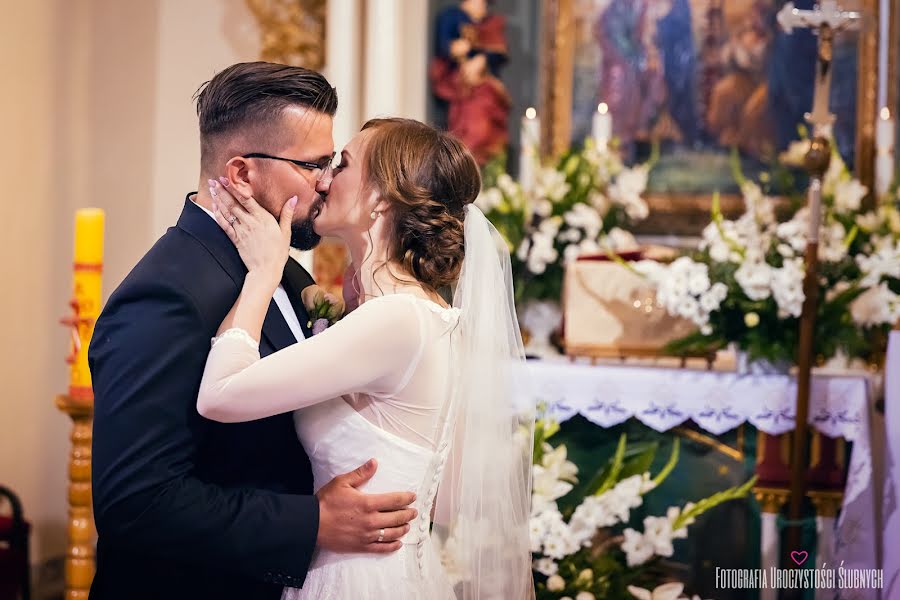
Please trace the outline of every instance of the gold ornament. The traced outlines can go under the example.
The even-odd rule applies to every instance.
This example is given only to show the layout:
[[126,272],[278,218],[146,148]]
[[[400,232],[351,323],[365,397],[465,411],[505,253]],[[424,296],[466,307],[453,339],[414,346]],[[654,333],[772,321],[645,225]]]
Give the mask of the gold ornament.
[[322,70],[325,62],[325,34],[327,7],[327,0],[246,0],[248,6],[260,25],[262,46],[261,55],[262,60],[303,67],[315,70]]

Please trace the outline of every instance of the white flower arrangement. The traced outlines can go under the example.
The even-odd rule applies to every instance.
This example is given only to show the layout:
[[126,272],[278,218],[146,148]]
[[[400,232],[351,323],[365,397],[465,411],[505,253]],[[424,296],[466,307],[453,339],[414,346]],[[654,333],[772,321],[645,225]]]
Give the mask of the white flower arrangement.
[[684,587],[683,583],[671,582],[659,586],[651,590],[646,589],[635,586],[628,586],[628,590],[631,595],[638,600],[702,600],[699,596],[695,595],[690,599],[682,595]]
[[[632,267],[655,284],[660,302],[670,314],[688,319],[698,326],[698,332],[668,345],[673,353],[707,352],[734,343],[753,360],[767,360],[773,363],[790,364],[796,359],[797,325],[804,303],[804,260],[810,217],[807,207],[796,209],[787,221],[777,221],[774,198],[767,195],[759,184],[745,179],[735,167],[745,203],[745,212],[732,221],[722,215],[715,197],[711,222],[703,230],[699,251],[682,256],[670,264],[638,263]],[[840,352],[848,356],[864,358],[877,353],[870,330],[888,328],[900,319],[900,218],[896,208],[887,205],[859,215],[867,188],[852,176],[836,151],[823,181],[823,214],[819,234],[818,255],[821,278],[818,329],[829,333],[817,340],[817,352],[826,359]],[[810,142],[803,140],[792,144],[781,160],[791,165],[801,160]]]
[[[588,485],[588,493],[581,497],[573,509],[560,510],[559,500],[571,493],[577,481],[578,467],[568,460],[565,444],[554,447],[545,441],[559,430],[558,424],[541,420],[536,423],[530,539],[538,598],[618,597],[625,593],[625,582],[630,581],[658,557],[671,557],[674,552],[674,540],[687,537],[687,529],[699,515],[725,501],[746,497],[756,478],[740,486],[720,492],[695,504],[690,502],[683,507],[670,507],[665,516],[648,516],[644,518],[642,531],[627,526],[635,509],[643,506],[643,496],[656,488],[673,470],[678,460],[678,442],[676,438],[668,463],[654,478],[649,472],[625,475],[633,471],[636,464],[651,463],[655,448],[636,457],[636,462],[625,461],[627,439],[622,435],[611,463]],[[609,560],[615,560],[618,566],[611,570]]]
[[507,241],[511,251],[518,299],[559,300],[565,266],[580,256],[637,249],[637,244],[633,236],[621,226],[647,218],[649,208],[643,198],[652,162],[627,168],[617,153],[608,147],[598,148],[588,139],[583,149],[565,154],[553,165],[542,165],[536,172],[532,189],[526,191],[506,173],[498,175],[493,185],[488,185],[475,201]]

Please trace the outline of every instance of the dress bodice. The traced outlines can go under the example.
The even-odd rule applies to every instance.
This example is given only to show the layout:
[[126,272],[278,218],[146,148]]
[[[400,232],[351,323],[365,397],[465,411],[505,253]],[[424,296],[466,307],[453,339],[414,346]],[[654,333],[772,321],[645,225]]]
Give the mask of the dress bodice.
[[296,432],[310,459],[316,491],[340,474],[349,473],[374,457],[379,462],[374,476],[359,488],[366,493],[415,492],[418,516],[403,539],[402,549],[390,554],[340,553],[317,547],[303,589],[285,588],[284,599],[402,598],[454,598],[430,534],[430,516],[448,454],[454,381],[459,309],[442,307],[425,298],[399,293],[370,300],[319,335],[261,359],[253,339],[239,330],[228,330],[213,342],[197,405],[221,421],[242,421],[293,410]]
[[[433,478],[432,470],[437,468],[435,451],[418,445],[380,428],[366,419],[341,397],[301,409],[293,414],[298,437],[309,455],[313,471],[315,492],[337,476],[354,470],[373,457],[378,463],[376,474],[359,489],[367,493],[381,493],[407,491],[415,492],[418,498],[413,506],[426,519],[431,509],[423,505],[427,500],[428,485]],[[403,538],[404,543],[416,543],[421,539],[416,526]]]

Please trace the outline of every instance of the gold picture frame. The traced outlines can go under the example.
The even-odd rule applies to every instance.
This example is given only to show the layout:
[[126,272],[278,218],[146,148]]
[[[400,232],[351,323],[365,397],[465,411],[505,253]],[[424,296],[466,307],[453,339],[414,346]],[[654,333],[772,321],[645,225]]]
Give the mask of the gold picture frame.
[[[569,148],[571,139],[576,42],[574,38],[577,0],[542,0],[542,20],[544,24],[541,42],[540,82],[541,154],[546,158],[557,156]],[[862,30],[858,34],[856,99],[857,103],[855,152],[856,175],[871,191],[874,180],[874,132],[877,109],[878,0],[855,0],[855,9],[863,11],[866,16]],[[636,233],[661,234],[684,236],[697,235],[708,222],[713,193],[670,192],[658,193],[649,192],[644,196],[650,207],[650,216],[635,228]],[[900,58],[898,17],[894,14],[891,38],[892,82],[897,83]],[[738,213],[743,209],[743,200],[739,194],[721,194],[720,199],[722,209],[726,216]],[[892,98],[891,106],[899,110],[897,85],[891,88]]]
[[259,24],[261,36],[261,60],[303,67],[321,72],[325,64],[327,0],[246,0],[247,5]]

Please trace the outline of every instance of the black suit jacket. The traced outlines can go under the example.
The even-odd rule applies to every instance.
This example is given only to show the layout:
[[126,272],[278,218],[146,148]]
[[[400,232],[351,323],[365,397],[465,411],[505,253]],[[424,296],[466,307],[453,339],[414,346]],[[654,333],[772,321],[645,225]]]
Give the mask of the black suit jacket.
[[[98,533],[97,570],[90,596],[91,600],[119,599],[279,598],[282,585],[300,587],[305,579],[318,531],[318,501],[313,494],[309,460],[297,438],[290,413],[242,424],[222,424],[206,420],[196,412],[196,399],[211,340],[238,295],[247,272],[236,250],[214,220],[188,199],[176,226],[169,229],[135,267],[109,299],[97,323],[89,352],[95,399],[93,443],[93,502]],[[273,300],[264,323],[260,351],[265,356],[296,341]],[[296,261],[288,260],[283,283],[306,334],[308,317],[300,300],[300,291],[314,281]]]

